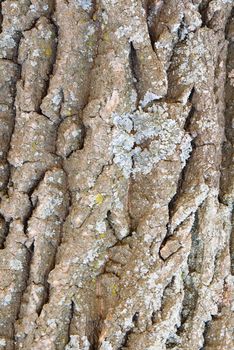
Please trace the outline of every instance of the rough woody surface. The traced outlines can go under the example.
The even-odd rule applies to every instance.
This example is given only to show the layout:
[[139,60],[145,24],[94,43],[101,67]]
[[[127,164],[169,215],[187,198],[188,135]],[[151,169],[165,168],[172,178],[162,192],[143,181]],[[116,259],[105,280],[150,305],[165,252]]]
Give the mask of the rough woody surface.
[[233,348],[233,271],[234,237],[232,231],[232,209],[234,193],[232,120],[234,112],[234,6],[231,0],[0,0],[0,39],[0,350],[165,350],[229,350]]

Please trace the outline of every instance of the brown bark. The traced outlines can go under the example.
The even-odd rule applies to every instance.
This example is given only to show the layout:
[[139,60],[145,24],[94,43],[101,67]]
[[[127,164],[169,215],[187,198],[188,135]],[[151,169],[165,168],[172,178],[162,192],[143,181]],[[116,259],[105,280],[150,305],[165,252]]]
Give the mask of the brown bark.
[[234,8],[232,0],[2,0],[1,4],[0,69],[0,349],[14,350],[122,350],[205,349],[230,350],[233,346],[233,265],[234,239],[232,231],[233,181],[233,143],[232,120],[234,109]]

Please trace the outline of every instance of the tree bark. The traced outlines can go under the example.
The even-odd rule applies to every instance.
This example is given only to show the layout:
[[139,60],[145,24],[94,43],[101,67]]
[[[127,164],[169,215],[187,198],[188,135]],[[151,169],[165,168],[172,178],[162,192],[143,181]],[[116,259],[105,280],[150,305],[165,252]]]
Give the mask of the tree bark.
[[0,349],[47,350],[121,350],[206,349],[232,350],[234,321],[232,315],[234,237],[232,233],[233,179],[233,144],[232,121],[234,110],[234,21],[233,0],[1,0],[0,67],[0,321]]

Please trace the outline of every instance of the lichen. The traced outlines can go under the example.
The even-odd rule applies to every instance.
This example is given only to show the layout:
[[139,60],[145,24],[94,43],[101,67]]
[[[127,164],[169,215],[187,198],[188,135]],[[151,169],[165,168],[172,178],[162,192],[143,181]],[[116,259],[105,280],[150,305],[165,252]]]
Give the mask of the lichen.
[[100,350],[113,350],[113,348],[109,342],[104,340],[102,343]]
[[84,10],[86,11],[91,9],[92,7],[92,0],[75,0],[75,3],[79,6]]
[[0,346],[1,346],[5,347],[6,345],[6,340],[2,338],[0,338]]
[[95,198],[95,201],[97,205],[101,205],[103,202],[104,198],[102,194],[100,193],[98,193]]
[[101,234],[105,233],[106,229],[106,225],[105,221],[100,221],[96,223],[96,231],[100,234]]
[[144,107],[149,103],[155,100],[157,100],[161,98],[163,96],[156,95],[155,93],[148,91],[145,95],[142,101],[141,102],[142,107]]
[[186,161],[189,157],[192,151],[192,146],[191,144],[192,138],[189,134],[185,134],[184,138],[183,138],[180,146],[181,154],[180,152],[180,157],[182,165],[182,167],[184,167],[186,163]]
[[[117,115],[113,115],[113,123],[115,127],[113,132],[112,149],[114,156],[114,161],[122,170],[125,177],[128,178],[131,174],[134,176],[138,173],[148,174],[159,161],[167,158],[175,152],[176,145],[180,144],[184,134],[180,126],[180,117],[176,121],[170,114],[166,104],[154,106],[149,113],[139,110],[131,114],[125,114],[121,116]],[[183,110],[178,109],[178,113],[183,114]],[[145,142],[147,146],[143,146]],[[187,155],[183,155],[185,158]]]
[[22,270],[23,266],[21,261],[17,259],[14,259],[10,261],[10,268],[14,270]]
[[51,46],[45,46],[44,48],[43,46],[43,51],[45,56],[47,57],[51,57],[53,53]]

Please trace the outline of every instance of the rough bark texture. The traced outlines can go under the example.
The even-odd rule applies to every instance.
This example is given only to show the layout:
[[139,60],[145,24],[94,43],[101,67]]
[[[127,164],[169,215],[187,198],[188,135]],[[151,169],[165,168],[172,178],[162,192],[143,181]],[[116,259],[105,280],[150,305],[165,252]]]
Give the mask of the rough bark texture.
[[117,350],[210,349],[229,350],[234,349],[232,311],[234,238],[231,231],[233,195],[233,144],[232,119],[234,111],[234,23],[233,0],[1,0],[0,60],[0,183],[1,191],[0,216],[0,349],[11,350]]

